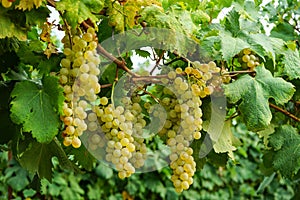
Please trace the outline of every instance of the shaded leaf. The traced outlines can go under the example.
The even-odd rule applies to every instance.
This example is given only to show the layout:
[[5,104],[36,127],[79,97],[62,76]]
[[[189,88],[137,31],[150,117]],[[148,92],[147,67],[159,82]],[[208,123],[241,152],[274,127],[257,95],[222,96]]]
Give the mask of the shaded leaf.
[[49,180],[50,181],[52,177],[52,169],[53,165],[52,162],[52,157],[57,157],[59,161],[62,168],[74,170],[78,172],[78,169],[73,165],[64,152],[57,140],[54,140],[48,144],[43,144],[33,140],[30,140],[24,143],[27,143],[27,149],[23,152],[19,152],[19,160],[21,165],[30,172],[37,173],[40,178],[45,178]]
[[297,129],[289,125],[284,125],[277,128],[276,127],[275,133],[271,135],[269,141],[269,145],[272,149],[274,151],[272,163],[274,169],[279,171],[286,177],[290,178],[292,177],[299,171],[300,167],[300,137],[298,133]]

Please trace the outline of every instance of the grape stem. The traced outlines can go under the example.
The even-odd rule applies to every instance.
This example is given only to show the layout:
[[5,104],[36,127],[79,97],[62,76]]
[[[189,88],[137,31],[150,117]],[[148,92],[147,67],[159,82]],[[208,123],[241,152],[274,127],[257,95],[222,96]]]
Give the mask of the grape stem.
[[271,103],[269,103],[270,107],[271,107],[280,112],[284,114],[289,117],[298,122],[300,122],[300,119],[291,113],[275,105]]

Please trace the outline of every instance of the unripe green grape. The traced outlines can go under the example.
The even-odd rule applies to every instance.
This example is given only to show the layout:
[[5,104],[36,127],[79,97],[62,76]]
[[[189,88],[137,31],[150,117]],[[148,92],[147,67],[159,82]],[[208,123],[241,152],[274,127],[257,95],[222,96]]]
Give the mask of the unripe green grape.
[[245,54],[244,56],[243,54],[242,61],[246,63],[250,61],[251,57],[249,55]]
[[81,39],[78,43],[78,46],[82,48],[80,49],[84,49],[87,45],[87,42]]
[[75,148],[79,148],[81,145],[81,141],[78,137],[74,137],[72,141],[72,146]]
[[91,41],[88,46],[91,50],[96,49],[98,44],[97,43],[96,41]]
[[61,66],[65,68],[68,68],[69,69],[71,65],[71,61],[69,59],[65,58],[64,57],[61,61]]
[[63,50],[64,55],[68,56],[71,55],[72,55],[73,51],[69,48],[64,48],[64,52]]
[[168,78],[171,79],[175,79],[177,75],[176,76],[176,72],[172,71],[171,70],[168,74]]
[[70,146],[72,143],[72,139],[69,137],[65,137],[63,142],[64,146]]
[[248,67],[251,68],[255,67],[255,62],[252,60],[250,60],[247,64]]
[[254,60],[256,60],[256,56],[252,54],[250,56],[250,60],[256,61]]
[[89,33],[85,33],[83,36],[83,40],[86,40],[84,41],[89,42],[93,41],[93,35],[92,34],[88,32]]
[[243,52],[243,54],[247,55],[251,54],[251,50],[249,49],[244,49]]

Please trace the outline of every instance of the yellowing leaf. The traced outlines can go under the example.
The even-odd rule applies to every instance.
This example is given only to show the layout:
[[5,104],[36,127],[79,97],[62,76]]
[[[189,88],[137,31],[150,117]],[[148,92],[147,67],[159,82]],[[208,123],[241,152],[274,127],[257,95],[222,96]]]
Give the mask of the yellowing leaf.
[[[212,139],[214,142],[213,147],[216,153],[226,153],[227,151],[229,158],[230,156],[233,160],[234,158],[233,151],[235,151],[237,146],[241,145],[241,143],[233,134],[231,130],[231,121],[229,120],[224,123],[223,129],[220,135],[219,134],[216,138],[212,137]],[[209,135],[212,136],[212,134]]]
[[20,0],[20,3],[15,7],[18,9],[25,11],[25,10],[29,10],[29,11],[35,7],[35,8],[39,8],[41,5],[43,1],[44,0]]
[[49,59],[50,58],[52,54],[57,54],[57,50],[55,46],[51,43],[48,43],[47,47],[44,53],[47,57]]
[[11,119],[17,124],[22,125],[25,132],[31,132],[32,136],[37,139],[38,142],[43,143],[49,143],[57,134],[60,126],[59,111],[61,108],[64,100],[62,88],[59,87],[57,78],[53,77],[45,77],[42,81],[42,86],[39,85],[31,81],[23,81],[16,84],[11,94],[12,99],[11,104]]

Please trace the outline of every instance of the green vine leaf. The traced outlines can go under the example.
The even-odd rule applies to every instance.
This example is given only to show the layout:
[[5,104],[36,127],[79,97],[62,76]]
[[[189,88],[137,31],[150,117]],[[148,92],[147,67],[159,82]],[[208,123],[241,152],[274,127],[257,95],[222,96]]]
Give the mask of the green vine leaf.
[[275,170],[279,170],[284,176],[290,178],[298,172],[300,168],[300,137],[298,132],[297,129],[289,125],[284,125],[277,128],[274,134],[270,135],[269,144],[273,151],[273,167]]
[[272,114],[270,110],[268,102],[269,98],[273,98],[277,104],[283,104],[287,102],[293,95],[295,91],[294,87],[291,83],[287,82],[281,78],[274,78],[270,72],[262,66],[257,66],[255,72],[256,70],[256,76],[252,77],[249,75],[244,75],[234,82],[228,85],[224,85],[225,93],[230,103],[238,103],[241,99],[241,103],[239,105],[239,109],[244,120],[249,130],[253,131],[257,131],[262,130],[268,126],[272,118]]
[[297,49],[294,51],[290,49],[289,49],[285,52],[284,53],[283,63],[284,65],[283,74],[288,76],[291,80],[295,79],[299,79],[300,77],[300,59],[299,52]]
[[56,2],[56,6],[57,10],[63,12],[65,17],[70,24],[70,26],[75,27],[79,24],[88,19],[90,19],[94,24],[97,28],[96,23],[98,20],[97,16],[92,13],[98,13],[103,9],[104,5],[104,1],[92,0],[75,1],[73,0],[63,0]]
[[234,36],[236,36],[241,32],[239,18],[240,18],[240,14],[237,11],[233,10],[230,13],[229,11],[227,18],[226,16],[226,20],[225,24],[226,30],[230,31]]
[[47,143],[51,142],[58,132],[61,123],[58,114],[61,110],[64,101],[63,92],[62,88],[58,86],[58,81],[56,77],[44,77],[42,81],[42,87],[35,83],[27,80],[17,83],[11,94],[12,99],[11,104],[11,118],[14,123],[23,125],[23,130],[26,132],[31,132],[33,137],[37,139],[38,142],[43,143]]
[[241,51],[246,48],[250,48],[250,45],[242,39],[233,37],[230,33],[224,32],[220,32],[220,34],[219,36],[221,40],[221,49],[222,57],[223,57],[225,61],[229,62],[232,57],[233,57]]

